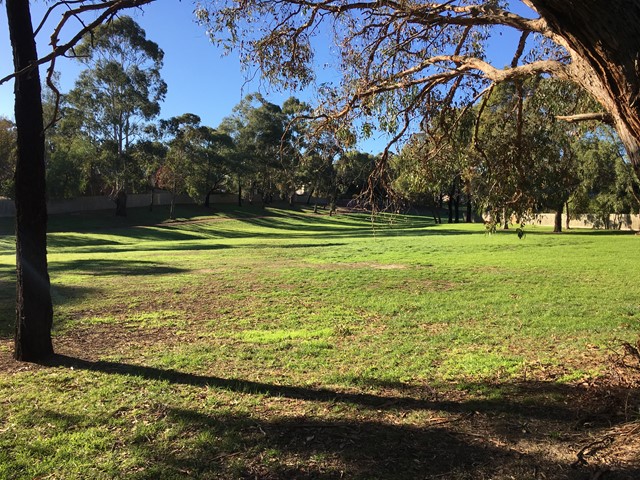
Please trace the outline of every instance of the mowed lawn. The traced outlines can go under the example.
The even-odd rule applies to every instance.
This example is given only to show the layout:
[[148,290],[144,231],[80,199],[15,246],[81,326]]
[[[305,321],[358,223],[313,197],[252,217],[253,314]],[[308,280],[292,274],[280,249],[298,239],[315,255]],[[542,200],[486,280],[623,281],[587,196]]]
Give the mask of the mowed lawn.
[[[595,468],[607,468],[609,478],[640,478],[637,455],[624,449],[638,421],[637,387],[621,368],[623,342],[635,342],[640,333],[640,237],[629,233],[580,230],[557,235],[542,227],[529,227],[523,240],[512,231],[487,235],[482,224],[434,225],[429,217],[344,214],[334,216],[282,209],[224,209],[211,212],[183,206],[179,222],[161,222],[166,212],[133,211],[125,221],[106,214],[50,218],[49,264],[55,312],[54,342],[58,356],[45,366],[18,363],[11,360],[15,286],[15,246],[5,221],[0,242],[0,467],[1,479],[354,478],[583,478]],[[603,436],[615,437],[610,428],[617,428],[613,447],[572,467],[581,448]]]

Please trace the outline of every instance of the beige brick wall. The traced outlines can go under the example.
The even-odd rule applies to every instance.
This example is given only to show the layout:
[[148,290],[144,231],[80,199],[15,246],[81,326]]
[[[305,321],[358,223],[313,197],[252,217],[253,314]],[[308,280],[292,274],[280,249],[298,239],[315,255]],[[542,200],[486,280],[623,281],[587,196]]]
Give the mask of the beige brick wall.
[[[640,215],[616,214],[609,215],[610,228],[614,229],[640,231]],[[594,215],[582,215],[575,219],[570,219],[570,228],[605,228],[601,221]],[[530,223],[535,225],[550,226],[554,225],[555,214],[549,213],[535,215],[535,219]],[[562,221],[563,229],[566,224],[566,214],[563,214],[563,219]]]
[[[115,203],[106,196],[89,196],[71,199],[55,199],[47,202],[48,214],[54,214],[115,209]],[[129,194],[127,197],[127,208],[145,207],[149,205],[151,198],[151,193],[144,194]],[[0,198],[0,217],[11,217],[15,215],[15,208],[12,200],[4,198]],[[212,204],[231,204],[237,202],[237,196],[233,194],[216,194],[211,197]],[[154,205],[166,205],[170,204],[171,196],[169,192],[158,192],[154,194]],[[186,195],[178,196],[177,202],[182,204],[191,203],[196,203]]]

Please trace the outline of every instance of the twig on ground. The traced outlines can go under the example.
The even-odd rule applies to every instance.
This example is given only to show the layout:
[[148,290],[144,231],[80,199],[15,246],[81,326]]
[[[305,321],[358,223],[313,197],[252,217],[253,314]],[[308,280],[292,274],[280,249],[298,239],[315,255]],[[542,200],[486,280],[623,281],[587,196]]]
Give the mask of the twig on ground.
[[615,440],[613,436],[607,435],[601,439],[597,440],[582,448],[577,454],[577,460],[572,465],[573,469],[579,466],[585,466],[589,464],[586,458],[591,457],[597,454],[598,452],[607,448],[613,444]]

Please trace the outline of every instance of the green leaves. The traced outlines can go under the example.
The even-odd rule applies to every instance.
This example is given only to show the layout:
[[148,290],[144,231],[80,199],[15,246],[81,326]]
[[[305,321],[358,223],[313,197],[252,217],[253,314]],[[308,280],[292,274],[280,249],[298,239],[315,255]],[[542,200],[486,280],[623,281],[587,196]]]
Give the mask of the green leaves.
[[92,168],[91,176],[99,179],[102,184],[114,192],[145,181],[145,176],[135,162],[138,157],[131,155],[134,143],[146,134],[146,124],[160,113],[160,103],[166,95],[167,87],[160,74],[163,60],[163,53],[156,43],[146,38],[144,30],[130,17],[123,16],[101,26],[91,35],[86,37],[77,48],[78,59],[87,67],[81,73],[74,87],[66,97],[66,118],[75,120],[77,130],[87,137],[96,150],[95,154],[87,156],[86,163],[94,158],[101,159],[99,168]]

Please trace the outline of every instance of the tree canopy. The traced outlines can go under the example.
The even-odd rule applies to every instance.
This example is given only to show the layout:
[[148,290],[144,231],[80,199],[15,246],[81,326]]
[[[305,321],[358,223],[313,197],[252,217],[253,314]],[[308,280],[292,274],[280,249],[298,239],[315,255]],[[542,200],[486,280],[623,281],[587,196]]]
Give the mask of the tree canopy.
[[[640,169],[640,102],[636,101],[640,86],[636,56],[640,46],[640,5],[630,0],[593,0],[578,3],[564,0],[482,1],[457,0],[442,2],[405,1],[289,0],[224,0],[204,3],[196,12],[214,40],[228,48],[239,50],[244,63],[257,66],[266,77],[287,87],[309,85],[314,79],[314,38],[332,34],[342,75],[341,85],[321,87],[325,99],[315,114],[336,130],[347,128],[363,115],[361,132],[366,134],[370,122],[375,122],[391,133],[394,141],[411,132],[426,118],[435,117],[450,106],[464,108],[489,95],[494,84],[542,74],[573,82],[592,95],[601,107],[595,111],[570,111],[565,114],[567,120],[597,119],[612,124],[619,134],[636,169]],[[487,55],[488,43],[499,33],[497,27],[515,31],[520,39],[512,46],[513,56],[509,65],[493,65]]]
[[118,214],[125,214],[121,199],[126,199],[127,186],[135,174],[129,154],[132,144],[143,132],[145,122],[157,116],[160,111],[160,103],[166,94],[167,86],[160,74],[163,63],[163,53],[156,43],[146,38],[145,32],[131,17],[123,16],[97,28],[76,47],[77,58],[87,67],[81,73],[73,90],[66,96],[67,108],[66,117],[75,118],[77,127],[91,139],[97,149],[97,156],[101,161],[101,174],[107,180],[112,198],[116,200]]

